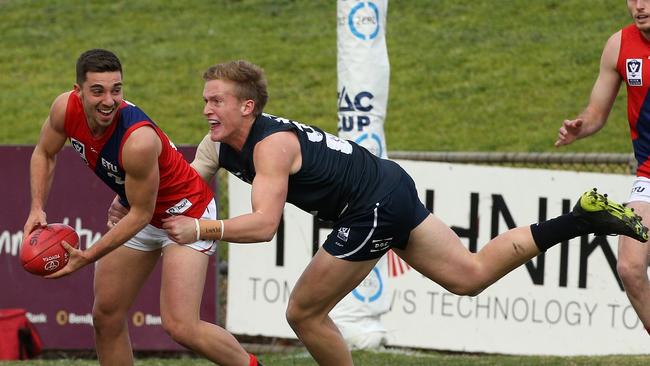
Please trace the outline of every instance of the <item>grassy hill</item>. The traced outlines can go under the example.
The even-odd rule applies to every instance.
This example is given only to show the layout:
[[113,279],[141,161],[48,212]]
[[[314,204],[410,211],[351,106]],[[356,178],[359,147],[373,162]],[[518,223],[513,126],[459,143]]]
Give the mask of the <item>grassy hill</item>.
[[[0,0],[0,144],[34,144],[53,97],[73,85],[75,57],[88,48],[103,47],[115,51],[124,63],[125,97],[142,107],[179,144],[197,144],[207,128],[202,116],[202,72],[211,64],[232,59],[247,59],[260,65],[268,72],[270,96],[267,111],[318,126],[336,133],[336,2],[332,0],[130,1]],[[552,145],[562,119],[576,116],[584,107],[598,70],[600,54],[608,36],[630,21],[624,2],[617,0],[502,0],[474,2],[451,0],[394,0],[389,3],[387,35],[391,72],[390,95],[386,131],[389,150],[471,151],[554,151]],[[606,128],[595,137],[560,151],[630,152],[623,89]]]

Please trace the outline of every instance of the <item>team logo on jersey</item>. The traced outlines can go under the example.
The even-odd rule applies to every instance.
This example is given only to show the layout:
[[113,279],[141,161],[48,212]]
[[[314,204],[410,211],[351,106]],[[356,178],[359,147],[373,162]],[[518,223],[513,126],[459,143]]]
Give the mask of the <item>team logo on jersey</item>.
[[338,229],[337,238],[345,242],[347,242],[349,236],[350,230],[350,228],[342,227]]
[[85,145],[81,142],[73,138],[71,138],[71,144],[74,149],[80,156],[86,165],[89,165],[85,155]]
[[642,86],[642,71],[643,59],[626,59],[626,71],[627,81],[629,86]]
[[189,209],[192,205],[192,204],[188,199],[184,198],[175,205],[166,210],[166,212],[170,215],[178,215],[183,213]]

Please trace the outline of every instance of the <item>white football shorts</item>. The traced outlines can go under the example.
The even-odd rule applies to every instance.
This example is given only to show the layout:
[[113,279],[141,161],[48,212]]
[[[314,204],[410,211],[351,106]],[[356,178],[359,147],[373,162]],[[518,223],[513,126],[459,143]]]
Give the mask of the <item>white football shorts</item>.
[[630,195],[628,202],[639,201],[643,202],[650,203],[650,179],[643,177],[636,177],[636,178],[632,187]]
[[[149,224],[139,232],[132,238],[123,244],[130,248],[142,251],[153,251],[174,243],[167,235],[166,231]],[[216,252],[217,246],[217,241],[211,240],[204,240],[185,245],[189,247],[210,256]],[[208,219],[215,220],[217,216],[217,211],[214,199],[213,198],[200,219]]]

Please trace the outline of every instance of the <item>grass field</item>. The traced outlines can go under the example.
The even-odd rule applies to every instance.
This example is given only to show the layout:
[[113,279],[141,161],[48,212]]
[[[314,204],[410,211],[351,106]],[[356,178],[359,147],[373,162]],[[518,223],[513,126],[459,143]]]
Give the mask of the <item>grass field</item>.
[[[268,73],[270,98],[267,111],[319,126],[336,133],[336,6],[334,0],[190,0],[182,2],[167,0],[128,1],[34,0],[0,0],[0,144],[34,144],[54,96],[73,86],[75,58],[86,49],[98,47],[113,49],[124,62],[125,96],[148,112],[177,144],[196,144],[207,130],[202,117],[202,71],[211,64],[232,59],[247,59],[264,67]],[[389,3],[387,40],[391,65],[391,78],[386,135],[389,150],[474,151],[556,151],[552,146],[561,120],[576,116],[585,105],[598,70],[600,52],[608,36],[629,22],[623,0],[498,0],[488,1],[428,0],[394,0]],[[650,365],[650,356],[572,357],[535,357],[441,354],[432,352],[396,353],[354,352],[356,365]],[[607,126],[597,136],[566,148],[563,152],[631,152],[622,90]],[[303,353],[261,355],[267,365],[315,365],[309,356]],[[140,359],[137,364],[147,366],[209,365],[206,361],[193,358],[173,359]],[[95,360],[36,360],[29,365],[95,365]],[[5,365],[25,365],[9,362]]]
[[[471,365],[486,366],[490,365],[499,366],[541,365],[548,366],[611,366],[616,365],[637,366],[648,365],[650,361],[650,356],[609,356],[596,358],[592,357],[547,357],[517,356],[444,354],[433,352],[426,352],[395,350],[387,350],[383,351],[353,351],[354,365],[361,366],[452,366]],[[317,365],[305,351],[276,354],[263,354],[259,357],[265,365],[282,366],[312,366]],[[213,365],[208,361],[192,357],[182,357],[180,358],[154,358],[140,359],[136,361],[136,366],[201,366]],[[30,366],[88,366],[97,364],[96,360],[66,359],[64,360],[35,360],[29,362]],[[20,366],[26,363],[18,362],[1,363],[7,366]]]
[[[135,2],[120,0],[111,2],[68,0],[1,0],[0,5],[0,127],[0,144],[34,143],[54,96],[73,85],[75,57],[88,48],[103,47],[114,50],[124,62],[125,96],[148,112],[178,144],[196,144],[207,129],[201,115],[202,71],[215,62],[243,58],[262,65],[268,72],[270,99],[267,111],[336,131],[336,2],[332,0],[230,0],[177,2],[161,0]],[[615,0],[551,0],[508,0],[469,2],[453,0],[408,0],[389,3],[387,39],[391,69],[390,93],[386,131],[389,150],[481,151],[554,151],[552,145],[562,119],[575,116],[584,107],[597,73],[600,54],[607,37],[629,21],[623,1]],[[608,126],[599,135],[562,151],[630,152],[624,109],[624,95],[620,95]]]

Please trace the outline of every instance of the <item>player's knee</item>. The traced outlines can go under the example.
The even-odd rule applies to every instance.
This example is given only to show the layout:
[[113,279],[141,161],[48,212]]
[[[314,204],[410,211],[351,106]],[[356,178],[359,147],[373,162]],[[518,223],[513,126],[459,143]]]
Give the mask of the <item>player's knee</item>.
[[299,305],[296,301],[290,298],[286,309],[285,316],[290,326],[294,329],[299,328],[301,324],[302,324],[308,319],[307,312],[304,308]]
[[298,323],[299,323],[301,316],[300,317],[300,312],[296,305],[295,306],[295,302],[290,300],[288,303],[285,313],[285,316],[287,321],[292,328]]
[[640,287],[647,279],[647,274],[645,266],[640,265],[629,261],[619,260],[617,264],[617,271],[619,276],[625,287],[628,292],[635,291],[635,289]]
[[461,296],[476,296],[479,294],[487,287],[483,278],[480,273],[468,271],[463,273],[463,276],[454,281],[447,282],[444,286],[448,291],[454,294]]
[[161,322],[163,330],[176,342],[185,345],[188,343],[192,336],[191,324],[186,323],[172,318],[167,317],[163,317]]
[[119,312],[116,308],[109,306],[103,306],[99,304],[94,304],[92,312],[92,316],[93,326],[96,333],[104,333],[106,334],[120,332],[123,328],[127,327],[126,322],[126,313]]
[[455,286],[451,286],[445,287],[448,291],[456,295],[463,296],[468,296],[473,297],[479,295],[485,288],[477,284],[459,284]]
[[482,292],[487,286],[485,273],[478,267],[467,267],[458,273],[462,273],[462,275],[456,276],[448,280],[446,283],[442,284],[449,292],[461,296],[476,296]]

